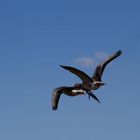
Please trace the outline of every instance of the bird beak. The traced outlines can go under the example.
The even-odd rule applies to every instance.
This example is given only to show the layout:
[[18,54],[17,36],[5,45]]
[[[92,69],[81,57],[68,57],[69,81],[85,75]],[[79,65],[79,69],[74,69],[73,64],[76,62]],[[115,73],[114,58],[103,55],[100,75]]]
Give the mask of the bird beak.
[[102,86],[107,84],[105,83],[101,83]]

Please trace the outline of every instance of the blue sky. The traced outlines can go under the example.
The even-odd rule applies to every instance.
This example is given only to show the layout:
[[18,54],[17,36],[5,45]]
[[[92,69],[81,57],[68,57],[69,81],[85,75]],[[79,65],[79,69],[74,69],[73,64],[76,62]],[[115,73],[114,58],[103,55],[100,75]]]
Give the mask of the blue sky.
[[[140,57],[140,14],[139,1],[134,0],[125,1],[127,0],[114,1],[108,0],[104,1],[98,0],[74,0],[68,1],[64,0],[54,1],[49,0],[45,1],[30,0],[26,1],[13,0],[13,1],[6,0],[0,2],[0,92],[0,139],[5,140],[40,140],[73,140],[86,140],[113,140],[123,139],[132,140],[140,140],[140,110],[139,75],[140,67],[139,63]],[[60,100],[59,109],[54,112],[51,108],[51,98],[53,89],[62,85],[71,86],[75,83],[80,81],[77,77],[59,67],[60,64],[74,66],[92,75],[94,68],[104,57],[113,53],[120,49],[124,52],[121,56],[107,66],[103,76],[103,81],[108,84],[95,92],[95,93],[101,101],[101,105],[92,99],[89,101],[87,96],[78,96],[74,98],[62,95]],[[83,65],[83,58],[90,59],[91,65]],[[98,54],[102,54],[100,58]]]

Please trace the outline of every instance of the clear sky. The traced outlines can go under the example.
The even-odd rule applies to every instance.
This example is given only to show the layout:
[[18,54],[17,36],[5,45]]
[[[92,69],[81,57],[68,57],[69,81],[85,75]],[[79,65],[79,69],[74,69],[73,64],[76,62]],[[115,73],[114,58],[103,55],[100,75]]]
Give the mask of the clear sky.
[[[3,140],[91,140],[140,140],[140,83],[139,85],[140,71],[140,2],[135,0],[119,0],[115,1],[111,0],[50,0],[43,1],[39,0],[26,0],[22,1],[16,0],[1,0],[0,3],[0,139]],[[59,67],[60,64],[73,66],[85,71],[91,76],[95,67],[104,57],[115,52],[120,49],[124,52],[122,55],[110,64],[107,67],[103,75],[103,80],[107,85],[94,92],[102,102],[100,104],[93,100],[88,100],[87,96],[70,97],[62,95],[60,101],[58,111],[52,111],[51,106],[51,98],[53,89],[60,86],[71,86],[80,81],[77,77]]]

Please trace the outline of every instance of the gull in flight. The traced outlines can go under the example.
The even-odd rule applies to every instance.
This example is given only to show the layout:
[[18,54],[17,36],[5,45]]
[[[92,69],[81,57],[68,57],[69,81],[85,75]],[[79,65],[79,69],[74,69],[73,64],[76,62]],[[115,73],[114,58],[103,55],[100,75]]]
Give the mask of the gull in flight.
[[105,84],[106,83],[102,82],[102,75],[104,71],[106,66],[113,60],[122,54],[121,50],[118,51],[114,53],[114,54],[110,56],[104,61],[100,64],[96,66],[95,70],[92,77],[89,76],[84,72],[73,67],[60,65],[60,66],[66,70],[67,70],[79,77],[82,81],[82,83],[77,83],[72,87],[67,87],[65,86],[54,89],[52,99],[52,106],[53,110],[56,110],[58,106],[59,99],[61,94],[63,93],[69,96],[75,96],[79,95],[88,94],[90,100],[90,97],[94,98],[94,99],[100,103],[99,99],[92,93],[92,90],[96,90]]
[[[70,96],[84,95],[86,92],[86,91],[81,89],[81,85],[77,84],[76,83],[73,87],[69,87],[65,86],[59,87],[55,89],[54,89],[52,97],[52,108],[53,110],[57,110],[58,106],[58,104],[61,94],[64,94]],[[90,93],[90,96],[100,103],[99,99],[92,93]],[[88,92],[87,94],[89,94]]]

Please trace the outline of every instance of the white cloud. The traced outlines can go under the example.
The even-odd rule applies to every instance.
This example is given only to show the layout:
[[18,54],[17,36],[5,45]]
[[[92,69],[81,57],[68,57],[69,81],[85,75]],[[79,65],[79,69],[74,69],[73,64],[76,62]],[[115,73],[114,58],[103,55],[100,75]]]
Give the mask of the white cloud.
[[74,63],[78,65],[86,68],[95,66],[96,65],[108,57],[107,53],[102,51],[97,51],[99,52],[94,52],[96,53],[92,56],[94,57],[88,57],[84,56],[76,58],[74,61]]
[[103,59],[107,58],[108,54],[106,52],[98,51],[100,52],[95,52],[95,55],[96,59],[101,60],[105,60]]
[[90,57],[80,57],[76,59],[75,62],[77,64],[83,67],[89,67],[93,66],[95,62],[94,58]]

